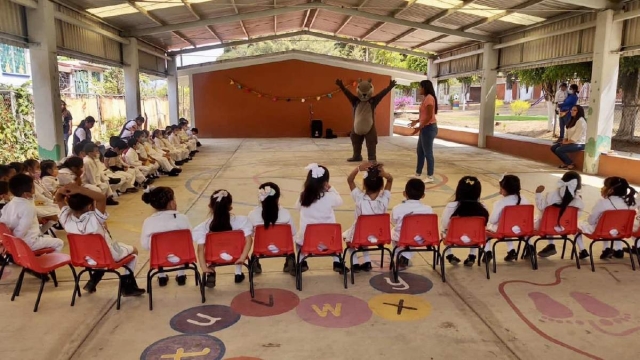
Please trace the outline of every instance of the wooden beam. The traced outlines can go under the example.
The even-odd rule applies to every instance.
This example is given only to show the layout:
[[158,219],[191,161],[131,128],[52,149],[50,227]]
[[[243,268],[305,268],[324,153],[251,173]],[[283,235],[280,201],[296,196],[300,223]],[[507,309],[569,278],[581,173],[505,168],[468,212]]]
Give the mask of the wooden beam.
[[385,23],[383,22],[378,22],[378,23],[374,25],[371,29],[369,29],[361,39],[362,40],[364,40],[371,35],[381,28]]
[[[151,20],[157,24],[161,26],[166,26],[166,23],[156,16],[150,13],[145,9],[132,0],[128,0],[127,3],[134,8],[140,13]],[[184,35],[178,31],[172,31],[173,34],[191,46],[195,48],[196,44],[190,40]]]
[[96,33],[123,44],[129,44],[129,40],[128,40],[113,33],[98,27],[93,24],[84,21],[70,16],[59,11],[55,11],[54,16],[57,19],[69,24],[74,25],[89,31]]
[[447,37],[447,35],[439,35],[439,36],[423,42],[411,48],[413,50],[417,49],[429,44],[434,43]]
[[459,30],[466,31],[479,26],[487,24],[493,22],[518,11],[537,4],[542,2],[545,0],[530,0],[526,2],[510,8],[501,13],[492,16],[461,27]]
[[[249,39],[249,35],[242,20],[240,20],[240,24],[243,31],[245,35],[245,38]],[[239,12],[235,2],[235,0],[231,0],[232,5],[234,8],[236,14],[239,15]]]
[[[185,6],[197,20],[202,20],[202,16],[196,12],[189,0],[182,0],[182,2]],[[206,26],[206,30],[207,28],[211,34],[221,43],[224,41],[222,39],[212,26]]]
[[[341,25],[334,33],[336,35],[352,20],[353,16],[348,16],[347,18]],[[370,0],[364,0],[358,5],[357,9],[359,10]]]

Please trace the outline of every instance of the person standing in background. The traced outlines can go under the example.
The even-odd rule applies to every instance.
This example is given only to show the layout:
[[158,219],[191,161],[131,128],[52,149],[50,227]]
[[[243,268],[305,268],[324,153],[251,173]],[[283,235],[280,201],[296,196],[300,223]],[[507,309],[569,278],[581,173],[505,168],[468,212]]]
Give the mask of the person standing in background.
[[73,118],[72,115],[66,107],[66,102],[61,100],[61,106],[63,125],[64,152],[65,157],[69,156],[68,155],[68,140],[71,135],[71,126]]
[[[562,119],[559,115],[559,111],[560,107],[563,103],[567,97],[567,85],[566,83],[562,83],[559,87],[555,94],[554,104],[555,106],[555,113],[557,117],[557,119],[554,123],[554,133],[555,131],[555,124],[559,123],[559,127],[562,129],[563,127]],[[561,131],[562,134],[562,130]]]

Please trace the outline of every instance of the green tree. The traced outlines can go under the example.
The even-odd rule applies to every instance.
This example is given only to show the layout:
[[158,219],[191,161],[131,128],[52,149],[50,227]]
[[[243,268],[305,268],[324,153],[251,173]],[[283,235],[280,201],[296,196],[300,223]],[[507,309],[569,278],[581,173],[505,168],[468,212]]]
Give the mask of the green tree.
[[15,161],[24,161],[30,158],[38,158],[38,146],[33,124],[31,119],[33,118],[33,102],[29,91],[30,83],[27,83],[18,88],[8,86],[0,85],[0,89],[8,90],[14,93],[15,103],[16,101],[15,113],[12,113],[11,108],[4,103],[0,101],[0,147],[2,150],[0,153],[0,163],[7,163]]
[[618,79],[618,88],[623,91],[622,108],[622,116],[620,125],[615,135],[616,138],[625,139],[633,139],[635,132],[636,122],[639,118],[640,112],[640,56],[634,56],[632,57],[622,57],[620,60],[620,69]]

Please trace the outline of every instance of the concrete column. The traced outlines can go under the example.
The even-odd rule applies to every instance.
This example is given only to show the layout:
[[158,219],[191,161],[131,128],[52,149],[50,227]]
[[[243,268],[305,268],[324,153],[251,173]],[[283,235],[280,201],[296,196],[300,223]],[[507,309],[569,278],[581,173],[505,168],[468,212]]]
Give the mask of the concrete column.
[[168,78],[167,76],[168,90],[169,116],[170,124],[178,124],[179,114],[178,82],[176,57],[172,56],[168,63]]
[[486,147],[486,136],[492,136],[494,133],[495,107],[497,71],[499,56],[499,51],[493,49],[494,43],[485,43],[484,46],[482,75],[481,85],[480,118],[478,140],[478,147],[482,148]]
[[439,96],[438,87],[438,65],[434,63],[435,58],[429,58],[428,61],[427,79],[431,81],[433,85],[438,103],[441,103]]
[[137,39],[133,38],[127,38],[131,43],[123,45],[124,76],[125,88],[125,98],[126,114],[127,120],[132,120],[141,114],[141,103],[139,79],[139,57]]
[[394,88],[390,93],[390,119],[389,132],[389,136],[393,136],[393,129],[395,117],[395,103],[396,93]]
[[38,138],[38,149],[40,157],[44,159],[60,160],[64,155],[64,143],[63,136],[59,82],[56,48],[56,32],[54,14],[54,4],[48,0],[39,0],[36,8],[26,8],[27,16],[27,27],[29,35],[29,45],[31,64],[31,70],[33,82],[33,93],[36,129]]
[[191,73],[189,76],[188,74],[189,80],[189,88],[190,116],[190,124],[194,127],[198,126],[197,125],[197,119],[195,111],[194,96],[195,92],[193,79],[193,75]]
[[608,10],[597,13],[591,82],[592,87],[587,114],[587,142],[585,148],[584,164],[583,171],[589,174],[597,174],[600,155],[608,152],[611,148],[611,140],[615,106],[615,102],[620,56],[617,52],[621,44],[623,22],[613,22],[614,10]]

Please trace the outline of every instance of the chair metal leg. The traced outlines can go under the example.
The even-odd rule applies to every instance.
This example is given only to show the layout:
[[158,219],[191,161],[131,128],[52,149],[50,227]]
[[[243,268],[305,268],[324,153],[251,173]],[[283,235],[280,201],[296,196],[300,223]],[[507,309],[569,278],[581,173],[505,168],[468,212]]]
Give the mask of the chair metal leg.
[[396,251],[398,248],[397,246],[393,248],[391,252],[390,267],[395,283],[396,282],[398,281],[398,271],[397,266]]
[[[356,249],[350,254],[350,258],[351,280],[352,285],[355,284],[355,273],[353,270],[353,263],[354,257],[359,251],[360,250]],[[384,254],[383,252],[382,257],[383,259]],[[382,266],[382,261],[381,263],[381,268]]]
[[45,279],[43,278],[41,281],[40,289],[39,290],[34,308],[33,312],[37,312],[42,293],[44,288],[45,283]]
[[[121,275],[118,272],[118,285],[117,300],[117,304],[116,309],[119,310],[120,310],[121,304],[122,286],[123,279]],[[151,307],[150,310],[152,310]]]
[[5,256],[4,258],[4,262],[0,267],[0,278],[1,280],[4,272],[4,270],[5,268],[8,263],[8,256]]
[[298,291],[302,291],[301,286],[301,279],[302,275],[301,268],[302,267],[298,265],[305,260],[302,258],[301,249],[297,252],[296,260],[296,264],[295,268],[296,272],[295,280],[296,284],[296,288]]
[[[445,266],[444,261],[440,261],[440,266],[442,282],[446,282],[445,277]],[[451,248],[448,246],[444,248],[443,254],[444,254]],[[438,254],[439,256],[441,255],[439,254]]]
[[11,296],[11,301],[14,301],[15,297],[18,296],[20,291],[22,282],[24,278],[24,275],[27,269],[23,268],[16,283],[13,293],[12,298]]
[[[253,277],[254,276],[253,272],[249,272],[249,277],[250,291],[250,295],[252,299],[255,297],[255,293]],[[251,267],[253,267],[254,262],[259,258],[255,257],[250,260],[249,265]]]
[[[348,287],[348,281],[346,267],[346,255],[349,249],[348,247],[344,249],[342,258],[343,268],[343,274],[344,288],[347,289]],[[353,271],[353,269],[350,270]]]
[[152,290],[152,280],[154,275],[155,277],[155,274],[152,274],[153,270],[151,268],[148,272],[147,277],[147,290],[149,301],[149,310],[152,311],[153,309]]
[[[381,251],[381,256],[380,267],[383,268],[384,268],[384,251]],[[380,248],[383,249],[385,248],[381,246]]]
[[634,271],[636,270],[635,263],[633,257],[633,251],[630,245],[626,240],[622,240],[622,242],[626,245],[629,250],[629,255],[631,263],[632,270]]
[[593,254],[593,246],[596,241],[591,241],[591,242],[589,246],[589,251],[590,261],[592,272],[595,272],[595,268]]
[[494,242],[492,246],[492,256],[493,268],[493,272],[496,273],[497,271],[497,265],[496,258],[497,260],[496,251],[496,246],[500,241],[498,240]]
[[74,287],[71,304],[70,306],[74,306],[75,305],[75,301],[76,295],[77,293],[80,297],[80,290],[79,285],[80,277],[85,271],[86,270],[82,270],[79,274],[76,275],[76,273],[75,268],[70,263],[69,266],[71,269],[74,279]]
[[54,287],[58,287],[58,283],[57,278],[55,271],[55,270],[51,272],[50,271],[50,275],[53,281],[54,285]]
[[522,242],[521,238],[519,238],[518,241],[518,247],[516,251],[516,256],[515,261],[519,260],[518,259],[518,256],[520,253]]
[[565,241],[563,241],[563,247],[561,255],[561,259],[564,259],[566,246],[566,238],[565,236]]

